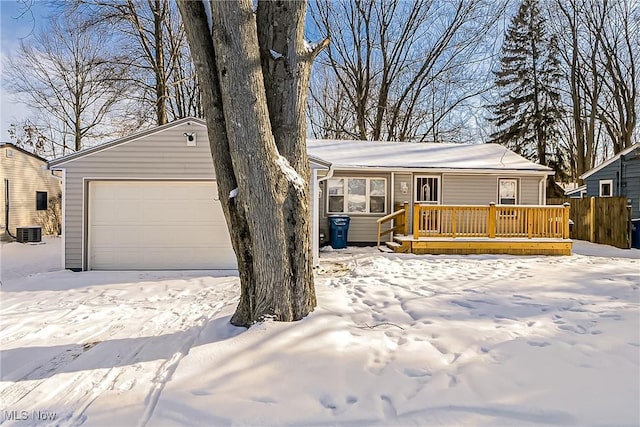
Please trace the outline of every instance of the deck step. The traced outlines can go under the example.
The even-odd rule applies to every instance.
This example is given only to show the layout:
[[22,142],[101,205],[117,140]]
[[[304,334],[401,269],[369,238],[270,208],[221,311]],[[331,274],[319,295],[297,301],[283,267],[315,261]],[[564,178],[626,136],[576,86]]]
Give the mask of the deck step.
[[395,252],[403,252],[403,245],[395,241],[388,241],[390,242],[385,242],[386,247],[392,251]]

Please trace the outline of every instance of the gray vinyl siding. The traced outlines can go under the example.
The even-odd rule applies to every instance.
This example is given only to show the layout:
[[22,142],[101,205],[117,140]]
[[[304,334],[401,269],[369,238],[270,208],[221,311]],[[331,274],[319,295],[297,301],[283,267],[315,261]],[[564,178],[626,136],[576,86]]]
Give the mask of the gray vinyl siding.
[[[394,208],[406,202],[410,204],[412,203],[413,187],[413,175],[409,173],[395,173],[394,176]],[[405,194],[402,193],[402,182],[407,183],[407,193]]]
[[[427,172],[413,173],[400,172],[394,173],[393,186],[393,204],[389,204],[391,180],[390,173],[336,171],[333,177],[366,177],[373,178],[380,177],[387,178],[388,195],[387,208],[387,213],[391,213],[397,206],[405,202],[413,203],[414,185],[415,177],[424,175],[441,176],[441,204],[460,205],[487,205],[498,200],[498,178],[514,178],[519,180],[519,204],[534,205],[540,204],[539,195],[539,187],[542,176],[530,176],[475,174],[462,175],[446,174],[442,175]],[[377,225],[376,220],[385,215],[358,215],[348,214],[351,218],[348,239],[349,243],[368,243],[377,241]],[[327,198],[326,191],[326,183],[322,182],[322,195],[320,205],[320,233],[326,237],[320,242],[324,244],[329,242],[329,228],[328,215],[326,211]],[[407,194],[402,194],[402,182],[406,182],[408,186]]]
[[[121,145],[113,146],[86,156],[74,159],[59,166],[64,169],[66,174],[64,231],[65,239],[65,269],[82,269],[83,248],[82,229],[86,210],[84,204],[87,190],[83,179],[115,179],[184,180],[213,180],[215,177],[206,128],[196,124],[187,125],[186,123]],[[197,146],[186,146],[185,132],[192,132],[196,134]]]
[[587,185],[587,192],[586,197],[599,197],[600,185],[600,180],[612,180],[613,188],[613,196],[617,196],[626,197],[631,200],[632,210],[632,218],[640,218],[640,158],[635,156],[635,150],[622,157],[623,161],[618,160],[608,165],[587,178],[584,183]]
[[539,199],[540,191],[540,185],[541,177],[520,177],[520,197],[519,204],[530,205],[535,205],[542,204]]
[[[391,212],[392,206],[390,198],[391,196],[391,174],[386,172],[374,173],[376,172],[340,172],[336,171],[333,176],[335,178],[345,177],[358,178],[386,178],[387,182],[387,190],[386,213],[380,214],[362,214],[344,213],[351,218],[348,233],[348,242],[353,243],[371,243],[377,241],[377,224],[376,220]],[[325,235],[323,243],[328,243],[330,239],[329,228],[329,215],[326,211],[327,198],[326,185],[326,181],[322,183],[322,192],[319,217],[320,219],[320,233]]]
[[526,176],[477,174],[473,175],[460,175],[444,174],[442,181],[442,197],[441,204],[448,205],[487,205],[492,202],[497,203],[498,195],[498,179],[503,178],[514,178],[519,180],[519,198],[518,203],[528,205],[536,205],[540,204],[539,197],[539,184],[542,177],[534,176],[530,177]]
[[491,202],[495,202],[497,198],[497,177],[489,175],[455,175],[445,174],[442,179],[441,187],[442,189],[442,195],[441,204],[448,205],[487,205]]

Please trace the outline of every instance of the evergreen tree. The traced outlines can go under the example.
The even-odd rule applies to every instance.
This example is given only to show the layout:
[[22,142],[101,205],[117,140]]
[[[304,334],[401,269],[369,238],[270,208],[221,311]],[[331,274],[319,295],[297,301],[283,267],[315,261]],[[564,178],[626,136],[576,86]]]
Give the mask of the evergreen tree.
[[507,31],[502,48],[500,68],[496,73],[495,83],[500,91],[501,101],[492,107],[494,116],[491,120],[499,130],[491,135],[490,142],[502,144],[531,160],[557,168],[562,167],[562,161],[557,157],[558,124],[561,112],[560,108],[558,82],[561,76],[556,39],[546,35],[545,18],[541,15],[537,0],[523,0]]

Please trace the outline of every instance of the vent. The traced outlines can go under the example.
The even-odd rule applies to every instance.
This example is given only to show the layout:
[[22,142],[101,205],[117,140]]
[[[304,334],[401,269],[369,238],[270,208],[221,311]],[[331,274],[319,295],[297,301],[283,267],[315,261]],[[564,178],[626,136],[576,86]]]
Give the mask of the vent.
[[16,230],[16,240],[21,243],[41,242],[41,227],[37,226],[32,226],[30,227],[18,227]]

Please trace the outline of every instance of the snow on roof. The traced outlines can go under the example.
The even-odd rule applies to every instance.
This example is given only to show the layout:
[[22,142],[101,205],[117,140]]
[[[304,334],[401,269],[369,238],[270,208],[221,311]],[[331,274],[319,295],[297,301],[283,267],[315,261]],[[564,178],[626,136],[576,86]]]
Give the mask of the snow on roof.
[[[412,142],[329,140],[311,140],[307,141],[307,151],[311,161],[323,165],[346,169],[381,168],[472,170],[527,171],[554,174],[550,168],[532,162],[520,156],[501,145],[495,144],[416,143]],[[200,118],[188,117],[164,125],[142,131],[119,139],[58,158],[49,162],[49,167],[56,167],[62,164],[114,146],[123,144],[187,123],[192,123],[206,126],[206,122]]]
[[520,156],[501,145],[493,144],[418,143],[408,142],[389,142],[322,140],[308,140],[307,147],[310,156],[332,163],[335,168],[403,168],[414,169],[427,168],[431,169],[506,170],[521,170],[545,172],[553,172],[550,168],[530,161]]

